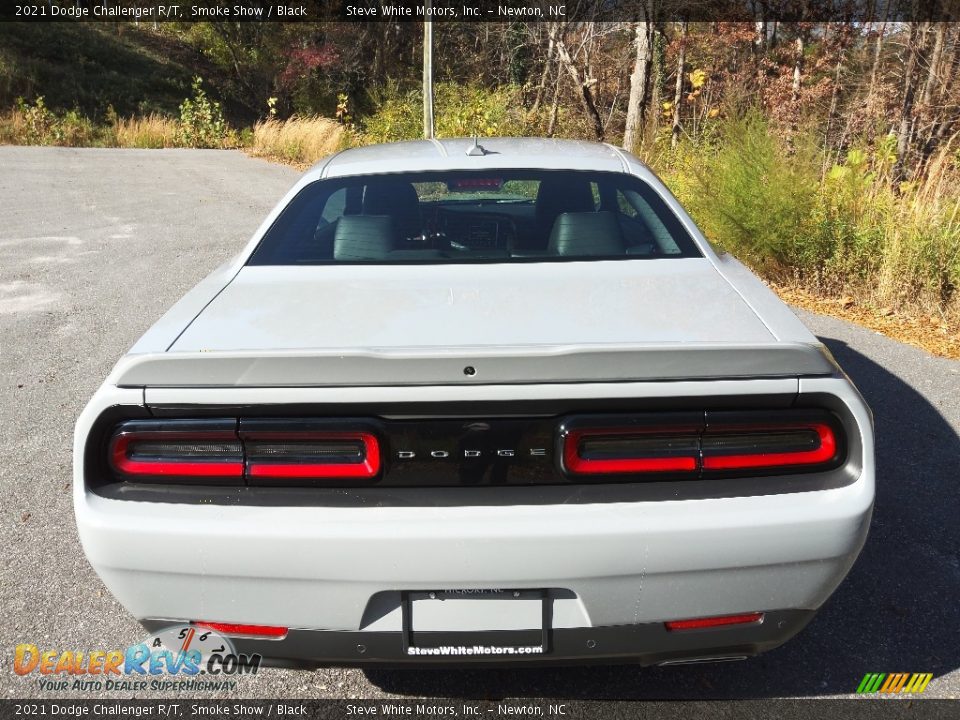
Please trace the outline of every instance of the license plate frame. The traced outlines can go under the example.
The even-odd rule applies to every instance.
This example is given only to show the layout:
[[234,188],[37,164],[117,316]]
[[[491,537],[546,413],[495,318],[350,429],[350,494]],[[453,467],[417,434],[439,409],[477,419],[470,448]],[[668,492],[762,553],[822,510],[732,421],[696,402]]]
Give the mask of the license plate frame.
[[[401,591],[402,640],[404,655],[446,656],[459,657],[480,655],[487,658],[547,655],[550,651],[550,637],[552,625],[552,605],[547,589],[447,589],[449,590]],[[539,627],[523,629],[451,630],[443,631],[414,629],[414,604],[426,601],[439,601],[455,602],[459,600],[483,598],[510,601],[528,602],[539,599]],[[504,652],[437,652],[441,647],[468,648],[500,648]],[[539,644],[540,652],[521,652],[522,649],[536,648]]]

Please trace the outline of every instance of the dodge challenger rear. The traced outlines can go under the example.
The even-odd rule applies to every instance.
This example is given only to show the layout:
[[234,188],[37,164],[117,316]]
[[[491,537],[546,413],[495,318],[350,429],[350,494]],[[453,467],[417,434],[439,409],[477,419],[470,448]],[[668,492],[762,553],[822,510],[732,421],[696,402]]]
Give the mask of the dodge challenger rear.
[[635,158],[609,146],[567,140],[420,141],[347,150],[310,170],[271,213],[243,251],[188,293],[122,358],[76,423],[74,501],[80,537],[89,560],[112,594],[149,629],[190,623],[229,635],[239,649],[285,665],[626,660],[662,664],[744,658],[777,646],[804,628],[848,572],[866,538],[874,495],[873,439],[869,409],[826,350],[757,278],[730,256],[714,251],[663,184]]

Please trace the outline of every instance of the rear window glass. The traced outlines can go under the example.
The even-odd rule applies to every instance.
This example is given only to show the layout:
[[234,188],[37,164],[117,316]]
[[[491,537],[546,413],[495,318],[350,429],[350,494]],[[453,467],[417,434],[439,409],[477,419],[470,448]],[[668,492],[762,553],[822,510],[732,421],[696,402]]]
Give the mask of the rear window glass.
[[248,263],[252,265],[287,265],[347,263],[401,264],[406,263],[520,262],[700,257],[700,252],[682,224],[652,187],[630,174],[563,171],[518,170],[490,172],[440,172],[363,176],[319,181],[306,187],[292,200],[265,235]]

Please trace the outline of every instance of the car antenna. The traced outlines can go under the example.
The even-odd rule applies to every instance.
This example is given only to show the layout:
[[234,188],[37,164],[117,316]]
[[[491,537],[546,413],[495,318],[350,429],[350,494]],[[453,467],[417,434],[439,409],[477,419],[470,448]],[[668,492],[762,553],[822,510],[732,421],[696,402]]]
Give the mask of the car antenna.
[[486,154],[486,150],[479,144],[478,137],[475,135],[473,139],[474,143],[467,151],[466,154],[468,156],[483,156]]

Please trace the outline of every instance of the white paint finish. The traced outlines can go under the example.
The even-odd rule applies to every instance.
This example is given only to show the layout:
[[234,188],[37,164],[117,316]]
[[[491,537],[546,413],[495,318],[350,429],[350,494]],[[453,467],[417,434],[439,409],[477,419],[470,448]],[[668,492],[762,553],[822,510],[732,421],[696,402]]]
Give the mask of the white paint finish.
[[[600,337],[689,341],[734,338],[742,343],[761,338],[814,344],[815,340],[759,281],[716,255],[696,225],[659,179],[636,158],[608,145],[578,141],[525,138],[497,138],[486,141],[490,154],[469,158],[465,153],[472,140],[417,141],[350,149],[325,160],[304,175],[266,217],[243,251],[204,281],[139,341],[132,352],[158,352],[186,330],[174,350],[315,347],[379,347],[385,345],[422,345],[417,334],[431,334],[430,345],[473,345],[487,343],[486,329],[493,326],[497,337],[512,335],[520,340],[493,340],[498,343],[539,343],[538,336],[554,334],[560,322],[573,322],[580,333],[575,342],[601,342]],[[705,258],[684,260],[421,266],[244,267],[244,263],[284,208],[304,187],[325,177],[465,167],[582,169],[632,173],[654,187],[694,239]],[[223,294],[204,311],[207,302],[229,283]],[[435,336],[438,327],[452,337]]]
[[607,171],[622,172],[624,168],[619,154],[608,145],[574,140],[535,138],[482,138],[479,143],[487,151],[484,155],[468,156],[467,151],[473,144],[473,139],[441,139],[435,142],[422,140],[354,148],[334,156],[327,162],[312,169],[308,174],[314,177],[338,177],[417,170],[453,170],[527,168]]
[[200,405],[313,404],[321,405],[353,403],[446,402],[460,401],[535,400],[615,398],[659,398],[767,395],[795,395],[799,384],[796,378],[690,381],[631,383],[524,384],[518,385],[399,386],[314,388],[289,388],[283,387],[255,388],[146,388],[144,394],[147,405],[193,404]]
[[170,348],[181,351],[480,346],[706,342],[769,342],[774,337],[706,259],[506,264],[373,266],[245,267]]
[[358,629],[366,602],[374,593],[402,588],[447,587],[557,587],[577,593],[594,624],[645,622],[680,616],[720,614],[755,608],[816,608],[841,579],[863,544],[872,500],[872,476],[836,490],[743,498],[585,505],[402,508],[242,507],[179,505],[115,501],[87,494],[77,502],[78,526],[88,558],[123,604],[137,617],[194,617],[200,613],[219,619],[338,629]]
[[134,355],[145,353],[164,353],[176,340],[180,334],[191,322],[230,281],[236,273],[235,262],[231,260],[221,265],[188,292],[179,300],[139,338],[129,352]]
[[763,344],[701,343],[594,345],[540,345],[363,349],[338,348],[315,350],[188,352],[124,356],[106,381],[119,386],[168,387],[341,387],[413,385],[429,386],[660,381],[831,375],[836,368],[817,345],[770,343]]

